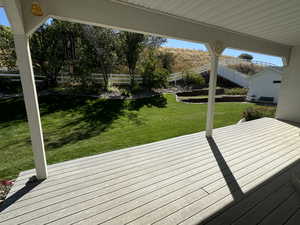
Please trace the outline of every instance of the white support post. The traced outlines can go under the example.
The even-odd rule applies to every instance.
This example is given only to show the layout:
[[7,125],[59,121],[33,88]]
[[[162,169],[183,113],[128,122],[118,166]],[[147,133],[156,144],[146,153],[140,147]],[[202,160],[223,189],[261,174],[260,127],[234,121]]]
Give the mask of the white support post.
[[224,49],[223,43],[218,41],[207,44],[206,46],[208,50],[210,55],[211,65],[209,83],[209,92],[207,109],[206,130],[206,136],[211,138],[212,134],[214,119],[215,98],[217,79],[218,67],[219,57],[222,53]]
[[36,175],[37,179],[42,180],[47,178],[47,169],[43,138],[40,116],[37,96],[33,71],[30,51],[29,44],[29,40],[28,33],[26,33],[24,26],[24,22],[21,2],[18,0],[10,0],[5,2],[4,7],[11,25],[14,36],[15,48],[17,56],[17,62],[20,72],[21,81],[27,116],[30,132],[32,145],[32,149],[34,157],[34,161],[36,170]]
[[27,115],[30,131],[32,144],[32,148],[34,156],[34,160],[36,171],[36,175],[37,179],[42,180],[47,178],[47,167],[44,146],[42,130],[38,101],[33,71],[30,51],[29,44],[29,39],[26,34],[14,34],[15,47],[17,55],[18,67],[19,67],[22,86]]
[[292,46],[291,54],[285,66],[281,81],[279,96],[276,113],[276,118],[282,120],[295,122],[300,124],[300,93],[299,89],[300,83],[300,75],[299,77],[300,71],[300,45],[298,46]]

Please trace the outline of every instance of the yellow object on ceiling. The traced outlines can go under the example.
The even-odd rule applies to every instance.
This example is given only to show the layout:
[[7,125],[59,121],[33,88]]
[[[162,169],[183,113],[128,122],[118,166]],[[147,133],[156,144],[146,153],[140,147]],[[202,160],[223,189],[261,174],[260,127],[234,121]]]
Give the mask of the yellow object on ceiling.
[[33,15],[36,16],[43,16],[43,11],[41,7],[39,2],[33,2],[32,5],[31,10]]

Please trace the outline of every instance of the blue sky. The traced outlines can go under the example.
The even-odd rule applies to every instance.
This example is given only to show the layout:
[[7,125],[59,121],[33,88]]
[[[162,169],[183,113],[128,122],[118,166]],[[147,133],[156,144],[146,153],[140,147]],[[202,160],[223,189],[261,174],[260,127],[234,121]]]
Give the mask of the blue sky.
[[0,8],[0,24],[2,25],[9,26],[9,22],[6,16],[5,12],[3,8]]
[[[257,53],[250,52],[237,50],[231,49],[227,49],[222,53],[225,55],[235,56],[239,56],[242,53],[247,53],[251,54],[254,58],[254,60],[262,61],[271,63],[275,64],[279,66],[282,66],[282,62],[281,58],[272,56],[265,55]],[[184,48],[202,50],[206,51],[206,47],[202,44],[189,42],[172,39],[168,39],[167,43],[164,44],[164,46],[178,48]],[[0,8],[0,25],[4,25],[9,26],[9,22],[6,16],[4,9]]]

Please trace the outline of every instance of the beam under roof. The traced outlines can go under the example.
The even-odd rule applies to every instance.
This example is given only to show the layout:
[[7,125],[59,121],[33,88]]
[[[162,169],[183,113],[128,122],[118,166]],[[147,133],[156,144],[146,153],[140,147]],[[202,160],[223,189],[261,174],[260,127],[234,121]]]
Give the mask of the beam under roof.
[[[156,35],[171,38],[201,43],[207,43],[218,40],[223,42],[226,47],[251,51],[288,58],[290,53],[290,46],[263,39],[235,32],[218,27],[187,20],[183,18],[177,17],[143,9],[109,0],[55,0],[39,0],[47,17],[52,17],[61,19],[71,21],[101,26]],[[38,26],[45,17],[38,20],[37,17],[32,16],[28,9],[28,0],[22,0],[23,12],[26,31],[30,33]]]

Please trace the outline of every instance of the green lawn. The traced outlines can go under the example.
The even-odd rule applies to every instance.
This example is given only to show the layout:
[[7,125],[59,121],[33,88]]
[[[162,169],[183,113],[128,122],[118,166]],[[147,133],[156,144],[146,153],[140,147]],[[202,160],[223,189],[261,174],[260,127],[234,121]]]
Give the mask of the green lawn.
[[[95,154],[156,141],[204,130],[206,113],[206,105],[177,103],[174,96],[170,94],[141,100],[103,100],[86,97],[46,96],[39,98],[47,157],[49,164]],[[19,99],[10,99],[8,100],[0,100],[0,163],[0,179],[15,178],[19,172],[33,167],[33,160],[27,123],[23,100]],[[251,104],[241,103],[216,103],[215,126],[220,127],[236,123],[241,117],[242,112]]]

